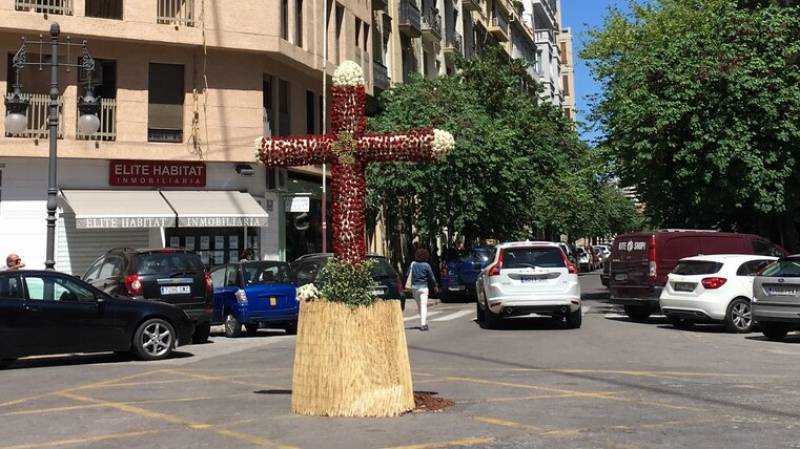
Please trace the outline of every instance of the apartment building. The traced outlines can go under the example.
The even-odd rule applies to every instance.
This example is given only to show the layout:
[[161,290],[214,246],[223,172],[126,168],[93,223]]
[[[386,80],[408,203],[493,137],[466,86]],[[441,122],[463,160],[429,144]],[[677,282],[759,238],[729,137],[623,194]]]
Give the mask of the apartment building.
[[[0,68],[0,90],[11,92],[17,84],[29,100],[26,131],[10,135],[0,120],[0,254],[18,252],[32,269],[41,267],[45,258],[49,72],[29,65],[18,73],[10,64],[24,37],[35,41],[41,33],[47,40],[51,22],[59,22],[63,40],[70,36],[72,42],[86,41],[98,69],[92,74],[60,69],[58,150],[59,154],[59,217],[57,225],[56,269],[80,274],[100,252],[116,246],[149,247],[186,247],[199,251],[210,265],[235,260],[244,248],[253,248],[260,257],[287,258],[320,249],[321,168],[299,167],[287,170],[267,169],[255,163],[253,142],[258,136],[313,133],[321,130],[323,69],[330,73],[345,59],[356,60],[365,70],[369,93],[373,93],[373,60],[383,61],[387,51],[373,53],[373,7],[365,0],[327,0],[328,17],[324,17],[322,0],[225,0],[0,0],[0,48],[9,61]],[[89,80],[101,99],[100,132],[83,136],[76,130],[78,96],[83,95]],[[27,45],[27,62],[50,62],[49,46]],[[77,62],[79,54],[60,52],[60,61]],[[324,61],[323,32],[327,35],[328,58]],[[376,27],[382,31],[391,28],[385,20]]]
[[562,28],[557,37],[560,57],[561,73],[563,96],[563,109],[565,114],[574,122],[576,119],[576,105],[575,82],[573,59],[573,42],[571,28]]
[[560,30],[560,0],[522,0],[523,8],[523,19],[528,26],[534,30],[536,51],[535,72],[535,78],[542,88],[541,99],[563,108],[564,98],[561,69],[560,51],[557,41],[557,37]]

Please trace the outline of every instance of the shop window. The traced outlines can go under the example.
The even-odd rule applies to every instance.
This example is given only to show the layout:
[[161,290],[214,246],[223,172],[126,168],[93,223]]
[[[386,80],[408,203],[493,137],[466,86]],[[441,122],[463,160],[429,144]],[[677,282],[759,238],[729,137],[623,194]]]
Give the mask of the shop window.
[[123,16],[123,0],[86,0],[85,7],[85,15],[88,17],[93,17],[122,20]]
[[184,85],[184,65],[149,63],[148,120],[148,140],[152,142],[170,142],[179,143],[183,141],[183,107],[185,94]]

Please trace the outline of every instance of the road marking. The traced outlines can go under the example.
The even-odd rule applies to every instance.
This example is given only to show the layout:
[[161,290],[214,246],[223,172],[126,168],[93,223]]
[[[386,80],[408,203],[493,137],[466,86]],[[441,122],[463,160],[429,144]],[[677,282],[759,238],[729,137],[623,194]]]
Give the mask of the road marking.
[[472,446],[490,443],[496,440],[493,438],[467,438],[463,439],[453,440],[448,441],[427,443],[386,448],[384,449],[432,449],[465,446]]
[[489,417],[483,417],[477,416],[472,418],[484,423],[513,428],[533,431],[539,433],[545,430],[537,426],[527,425],[523,424],[512,421]]
[[[487,399],[474,400],[456,401],[456,403],[461,404],[494,403],[492,402],[510,402],[532,400],[549,399],[570,398],[581,397],[583,394],[569,393],[562,393],[560,394],[547,394],[543,395],[521,396],[493,398]],[[601,395],[614,395],[618,392],[592,392],[590,393]],[[415,385],[421,382],[414,382]]]
[[[25,410],[3,413],[0,416],[15,416],[50,413],[59,413],[57,412],[106,407],[104,404],[88,404],[84,405],[80,405]],[[131,405],[155,404],[164,403],[175,403],[190,402],[206,400],[212,400],[220,397],[206,396],[202,397],[153,400],[123,402],[124,404]],[[227,398],[231,396],[223,396]]]
[[253,383],[231,379],[230,377],[215,376],[193,373],[181,370],[173,369],[165,369],[164,371],[172,374],[189,376],[195,379],[210,381],[221,382],[265,389],[282,389],[283,387],[270,384]]
[[[404,318],[404,321],[408,321],[421,318],[419,314],[408,317]],[[430,311],[432,312],[428,312],[428,317],[430,317],[434,315],[441,313],[437,311]]]
[[436,322],[453,320],[467,315],[475,313],[474,309],[470,308],[470,309],[460,311],[431,320]]
[[143,431],[123,433],[110,434],[87,437],[67,439],[46,442],[25,444],[0,447],[0,449],[35,449],[51,447],[59,447],[69,445],[85,445],[91,443],[119,439],[129,438],[155,434],[163,431],[157,430],[149,430],[147,431]]

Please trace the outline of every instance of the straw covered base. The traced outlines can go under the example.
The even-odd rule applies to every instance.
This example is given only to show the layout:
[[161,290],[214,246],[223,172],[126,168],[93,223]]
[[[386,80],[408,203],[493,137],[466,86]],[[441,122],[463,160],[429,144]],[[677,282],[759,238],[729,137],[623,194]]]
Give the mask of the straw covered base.
[[325,301],[301,302],[294,364],[291,407],[294,414],[324,416],[378,417],[397,416],[413,409],[415,405],[403,317],[399,301],[379,301],[367,307],[357,307]]

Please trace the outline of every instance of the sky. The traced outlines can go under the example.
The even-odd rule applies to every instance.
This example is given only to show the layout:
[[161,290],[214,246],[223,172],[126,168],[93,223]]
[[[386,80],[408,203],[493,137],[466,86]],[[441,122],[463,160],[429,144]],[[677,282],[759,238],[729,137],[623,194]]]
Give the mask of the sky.
[[[572,27],[575,73],[576,107],[578,114],[578,121],[590,126],[587,116],[589,112],[589,96],[600,91],[599,87],[592,77],[584,61],[580,58],[579,54],[588,38],[587,31],[601,25],[610,8],[615,7],[626,9],[627,0],[561,0],[562,16],[562,27]],[[596,131],[581,129],[581,138],[590,143],[600,135]]]

